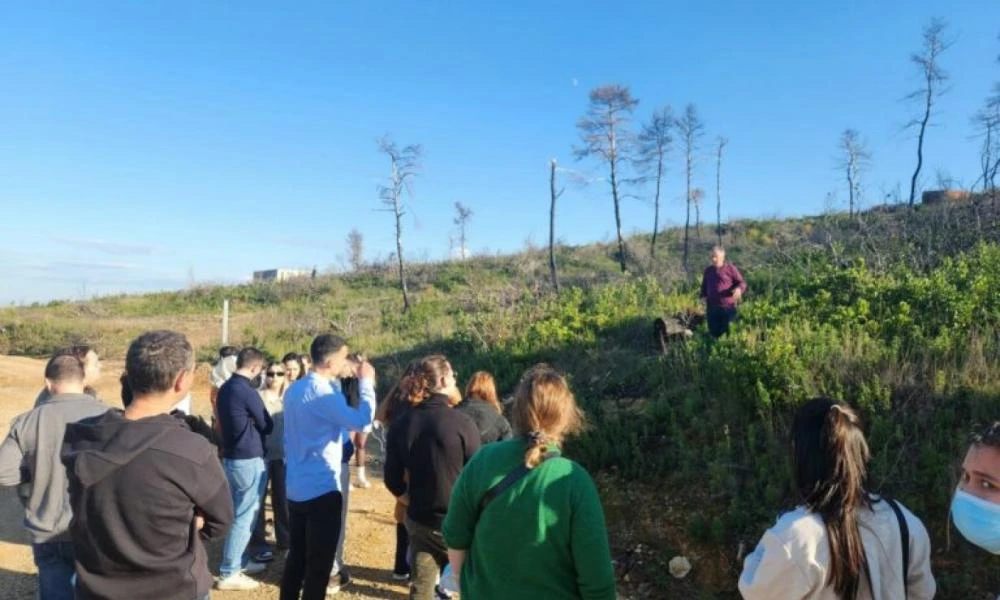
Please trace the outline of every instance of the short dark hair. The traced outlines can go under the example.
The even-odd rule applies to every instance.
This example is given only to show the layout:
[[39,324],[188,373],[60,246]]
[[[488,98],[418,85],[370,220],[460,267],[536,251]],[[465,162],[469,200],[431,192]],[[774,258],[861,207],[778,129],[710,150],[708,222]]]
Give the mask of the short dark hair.
[[50,358],[46,366],[44,375],[46,379],[52,382],[82,382],[84,378],[84,369],[82,361],[70,354],[58,354]]
[[313,363],[317,365],[324,363],[329,356],[340,351],[348,343],[343,338],[332,334],[324,334],[316,337],[313,341],[310,347],[310,356]]
[[126,371],[129,385],[133,394],[139,396],[152,393],[165,392],[172,387],[178,374],[183,371],[190,370],[194,365],[194,354],[192,346],[183,334],[167,330],[157,330],[143,333],[131,343],[128,349],[126,359]]
[[219,349],[219,355],[220,359],[229,357],[230,356],[237,356],[239,353],[239,349],[234,346],[227,345],[223,346]]
[[261,351],[253,347],[246,347],[239,351],[237,358],[237,369],[241,369],[258,365],[263,366],[266,361],[265,357]]
[[119,379],[121,386],[121,398],[123,407],[127,409],[131,405],[134,398],[130,385],[129,385],[127,373],[123,372]]
[[1000,421],[995,421],[976,431],[971,437],[971,443],[976,446],[985,446],[1000,449]]
[[64,356],[70,356],[74,357],[84,363],[87,355],[91,352],[96,352],[92,346],[83,344],[80,344],[57,349],[53,354],[53,357]]

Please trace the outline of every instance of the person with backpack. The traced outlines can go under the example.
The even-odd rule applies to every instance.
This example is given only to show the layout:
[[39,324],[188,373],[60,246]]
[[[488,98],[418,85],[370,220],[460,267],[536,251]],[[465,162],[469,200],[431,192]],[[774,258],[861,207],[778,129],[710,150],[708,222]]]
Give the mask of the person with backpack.
[[922,522],[897,501],[869,493],[865,488],[870,453],[858,416],[851,408],[828,398],[815,398],[798,408],[793,423],[792,438],[795,485],[803,502],[798,508],[781,516],[775,525],[766,532],[753,553],[747,556],[738,589],[745,600],[929,600],[935,597],[936,583],[931,570],[929,537]]
[[543,598],[555,600],[614,600],[617,596],[604,514],[594,482],[584,468],[561,455],[562,440],[580,430],[584,419],[564,378],[550,366],[538,365],[523,375],[515,395],[513,414],[517,438],[484,446],[468,464],[454,486],[443,528],[453,578],[457,576],[462,598],[497,600],[512,598]]

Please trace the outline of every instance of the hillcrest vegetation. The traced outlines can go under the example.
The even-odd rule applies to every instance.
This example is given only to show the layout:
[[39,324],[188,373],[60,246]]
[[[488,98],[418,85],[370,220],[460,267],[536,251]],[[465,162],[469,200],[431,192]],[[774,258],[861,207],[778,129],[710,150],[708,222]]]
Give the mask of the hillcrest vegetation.
[[[861,413],[872,451],[870,490],[900,499],[926,523],[932,539],[934,568],[941,598],[984,598],[1000,576],[999,563],[952,533],[947,512],[972,426],[994,420],[1000,412],[1000,209],[982,195],[964,201],[787,220],[733,221],[720,231],[730,258],[745,274],[750,290],[731,335],[713,341],[701,326],[691,338],[673,341],[663,349],[653,338],[654,319],[699,309],[697,267],[687,276],[682,264],[684,229],[659,232],[660,249],[650,258],[650,236],[635,236],[613,244],[555,248],[560,293],[550,283],[548,250],[529,248],[517,255],[408,266],[410,309],[400,312],[398,276],[390,267],[359,266],[356,272],[281,283],[261,283],[0,309],[0,353],[41,356],[66,343],[87,341],[108,357],[121,357],[129,340],[146,328],[169,327],[188,334],[206,363],[216,356],[222,299],[231,300],[233,344],[258,346],[273,356],[306,349],[313,335],[333,330],[375,359],[382,393],[396,380],[409,360],[435,351],[447,354],[462,377],[482,368],[494,373],[501,393],[509,396],[523,370],[544,361],[566,372],[592,426],[569,443],[566,453],[594,473],[604,500],[619,579],[625,593],[641,597],[734,598],[742,559],[780,512],[795,505],[788,435],[794,408],[813,396],[826,395],[847,401]],[[692,241],[691,266],[705,264],[716,234]],[[666,565],[675,556],[686,556],[693,568],[685,578],[674,578]]]

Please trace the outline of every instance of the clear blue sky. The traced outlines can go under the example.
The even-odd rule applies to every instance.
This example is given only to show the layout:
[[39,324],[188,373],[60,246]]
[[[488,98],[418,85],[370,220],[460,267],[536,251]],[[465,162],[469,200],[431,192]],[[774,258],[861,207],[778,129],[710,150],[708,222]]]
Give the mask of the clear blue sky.
[[[471,251],[511,251],[547,240],[547,159],[597,175],[594,163],[574,163],[571,154],[589,88],[606,83],[628,84],[639,101],[638,120],[658,105],[696,103],[708,128],[696,184],[714,189],[708,146],[719,133],[731,138],[724,170],[725,217],[820,213],[828,191],[847,198],[835,161],[837,137],[846,126],[858,129],[869,140],[875,166],[865,179],[869,204],[899,182],[904,191],[915,157],[911,137],[899,131],[913,110],[899,99],[919,83],[907,55],[919,46],[921,26],[933,15],[947,18],[958,41],[942,60],[953,79],[928,139],[924,182],[931,187],[939,168],[966,185],[976,179],[977,149],[969,119],[1000,75],[1000,3],[995,0],[841,2],[514,2],[195,2],[146,0],[142,2],[4,2],[0,9],[0,299],[2,303],[185,286],[192,273],[197,281],[244,281],[254,269],[282,266],[328,269],[340,264],[351,227],[363,231],[368,257],[385,257],[394,249],[390,216],[377,210],[376,186],[388,169],[373,140],[383,133],[426,147],[425,167],[405,218],[407,259],[446,257],[456,200],[472,206]],[[605,184],[568,187],[559,207],[558,236],[572,244],[612,238],[612,208]],[[669,223],[683,219],[681,167],[677,158],[670,165],[663,218]],[[651,205],[630,199],[622,212],[626,231],[650,229]]]

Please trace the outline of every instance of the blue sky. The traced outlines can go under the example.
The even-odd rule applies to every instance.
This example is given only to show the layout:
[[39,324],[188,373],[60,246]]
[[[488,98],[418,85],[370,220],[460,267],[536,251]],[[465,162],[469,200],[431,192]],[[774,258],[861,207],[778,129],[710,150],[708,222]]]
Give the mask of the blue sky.
[[[594,163],[572,160],[576,121],[585,109],[588,89],[604,83],[626,83],[639,100],[638,121],[658,105],[696,103],[708,129],[695,184],[714,190],[710,145],[718,134],[730,138],[724,172],[724,217],[794,215],[822,212],[828,191],[847,198],[836,164],[836,141],[843,128],[854,127],[868,140],[874,158],[865,193],[870,204],[899,183],[904,191],[915,159],[911,136],[899,131],[914,109],[899,100],[919,83],[907,55],[919,46],[921,26],[933,15],[947,18],[957,42],[942,60],[953,79],[928,138],[924,183],[932,187],[939,169],[966,185],[976,179],[977,149],[969,119],[1000,75],[1000,4],[994,0],[841,2],[508,2],[194,2],[149,0],[142,2],[4,2],[0,8],[0,252],[0,303],[183,287],[191,281],[242,281],[255,269],[278,266],[329,269],[342,265],[348,231],[357,226],[364,234],[367,258],[385,258],[394,248],[391,218],[378,210],[376,187],[389,168],[374,142],[383,133],[426,147],[424,166],[404,221],[407,259],[446,258],[456,200],[472,206],[471,252],[517,251],[529,239],[541,245],[547,237],[547,162],[551,157],[590,176],[601,174]],[[605,183],[568,186],[559,206],[558,236],[576,245],[613,237],[612,207]],[[676,223],[683,219],[681,164],[677,154],[669,167],[662,220]],[[630,199],[622,211],[626,231],[650,229],[651,205]]]

